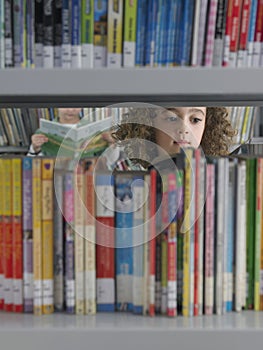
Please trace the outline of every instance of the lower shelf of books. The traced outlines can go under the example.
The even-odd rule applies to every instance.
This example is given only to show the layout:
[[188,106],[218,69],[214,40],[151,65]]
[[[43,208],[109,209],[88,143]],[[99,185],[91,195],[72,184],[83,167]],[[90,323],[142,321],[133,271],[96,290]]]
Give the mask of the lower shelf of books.
[[1,349],[17,349],[21,347],[28,350],[35,349],[40,350],[55,349],[71,350],[75,348],[79,350],[86,349],[94,349],[98,350],[107,348],[107,350],[120,349],[130,350],[141,349],[148,350],[172,348],[177,349],[196,349],[222,350],[231,349],[248,350],[253,344],[253,348],[262,348],[263,340],[263,312],[245,311],[241,313],[230,313],[220,316],[179,317],[171,319],[164,317],[157,316],[153,318],[121,313],[109,314],[101,313],[94,316],[80,316],[61,314],[57,314],[42,316],[35,316],[28,314],[16,314],[0,313],[0,329]]

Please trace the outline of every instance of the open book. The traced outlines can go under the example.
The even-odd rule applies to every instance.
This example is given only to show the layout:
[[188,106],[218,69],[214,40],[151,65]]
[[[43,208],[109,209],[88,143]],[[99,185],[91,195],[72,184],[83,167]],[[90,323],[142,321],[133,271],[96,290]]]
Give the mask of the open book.
[[112,126],[112,117],[107,117],[105,119],[93,122],[89,122],[82,120],[77,124],[60,124],[60,123],[43,119],[40,119],[40,127],[36,132],[44,134],[48,137],[49,141],[43,144],[41,148],[44,155],[52,156],[56,155],[66,157],[76,157],[95,156],[101,154],[109,144],[101,136],[102,132],[108,131]]

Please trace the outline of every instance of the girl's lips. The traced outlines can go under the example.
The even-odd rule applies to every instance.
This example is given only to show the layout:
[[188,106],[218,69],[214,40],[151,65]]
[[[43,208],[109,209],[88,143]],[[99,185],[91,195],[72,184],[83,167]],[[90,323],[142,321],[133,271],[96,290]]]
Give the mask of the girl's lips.
[[180,146],[189,146],[190,144],[190,142],[186,141],[174,141],[174,143],[178,144]]

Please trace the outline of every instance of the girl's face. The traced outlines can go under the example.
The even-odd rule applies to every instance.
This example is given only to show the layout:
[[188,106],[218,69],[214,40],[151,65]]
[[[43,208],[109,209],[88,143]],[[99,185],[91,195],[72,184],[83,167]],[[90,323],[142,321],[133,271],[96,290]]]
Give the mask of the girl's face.
[[154,126],[156,129],[156,142],[161,148],[169,154],[175,154],[179,152],[181,147],[185,148],[189,147],[198,148],[201,142],[205,127],[206,115],[206,107],[179,107],[175,108],[169,108],[169,110],[165,110],[154,119]]
[[59,108],[59,117],[60,123],[65,124],[74,124],[79,122],[80,116],[81,108]]

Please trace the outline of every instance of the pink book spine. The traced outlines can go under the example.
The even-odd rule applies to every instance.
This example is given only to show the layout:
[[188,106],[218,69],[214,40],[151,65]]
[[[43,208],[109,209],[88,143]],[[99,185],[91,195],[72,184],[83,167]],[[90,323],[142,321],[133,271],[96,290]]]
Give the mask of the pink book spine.
[[217,15],[217,4],[218,0],[211,0],[210,2],[209,9],[208,22],[206,38],[205,60],[204,66],[212,66],[213,58],[214,43],[215,35],[216,13]]
[[177,229],[176,228],[176,176],[173,172],[168,175],[168,190],[169,216],[168,239],[168,247],[167,268],[168,290],[167,295],[168,293],[167,304],[167,315],[171,317],[176,316],[177,312],[177,304],[176,299],[177,293],[176,270],[177,266],[176,262],[177,258],[176,249],[177,249],[176,234]]
[[214,231],[214,196],[215,192],[214,183],[215,169],[214,164],[207,164],[207,198],[206,202],[205,235],[205,314],[210,316],[213,312],[214,294]]

